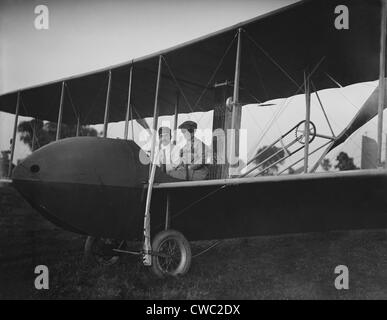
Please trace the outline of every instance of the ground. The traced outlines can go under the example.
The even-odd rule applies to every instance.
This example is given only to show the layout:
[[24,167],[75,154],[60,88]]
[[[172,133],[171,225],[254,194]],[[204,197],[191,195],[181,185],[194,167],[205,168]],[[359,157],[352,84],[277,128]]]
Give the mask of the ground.
[[[83,251],[84,237],[61,230],[45,220],[38,214],[10,187],[0,187],[0,299],[91,299],[95,298],[144,299],[387,299],[387,232],[383,230],[370,230],[289,235],[227,240],[208,252],[194,259],[189,273],[182,278],[162,280],[155,278],[148,269],[142,266],[138,257],[126,256],[114,266],[104,267],[86,265],[83,260]],[[34,290],[34,267],[41,264],[47,265],[50,272],[50,290]],[[346,265],[349,270],[349,290],[337,290],[334,285],[335,276],[334,270],[337,265]],[[198,252],[209,243],[192,243],[193,253]]]

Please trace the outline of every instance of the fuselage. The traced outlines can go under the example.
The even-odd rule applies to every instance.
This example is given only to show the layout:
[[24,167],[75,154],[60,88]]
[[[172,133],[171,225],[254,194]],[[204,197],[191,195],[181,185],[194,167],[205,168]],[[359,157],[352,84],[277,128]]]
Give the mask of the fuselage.
[[[113,234],[119,237],[133,238],[138,230],[144,188],[147,182],[149,166],[141,163],[140,158],[147,159],[146,155],[134,142],[116,139],[107,139],[90,137],[64,139],[47,145],[36,151],[17,166],[13,173],[13,183],[18,190],[30,203],[36,209],[52,222],[70,230],[91,235],[108,236]],[[157,175],[163,174],[158,171]]]

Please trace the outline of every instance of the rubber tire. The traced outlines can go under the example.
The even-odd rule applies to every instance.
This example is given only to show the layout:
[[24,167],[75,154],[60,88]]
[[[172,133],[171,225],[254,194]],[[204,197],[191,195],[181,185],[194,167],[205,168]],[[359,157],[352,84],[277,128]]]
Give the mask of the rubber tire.
[[154,255],[152,257],[152,265],[151,270],[156,276],[160,278],[181,276],[187,273],[190,267],[192,258],[191,250],[190,245],[188,241],[183,234],[175,230],[170,229],[159,232],[154,238],[152,244],[152,252],[158,252],[160,246],[163,242],[167,240],[172,239],[176,240],[179,246],[182,258],[179,265],[173,272],[169,273],[164,272],[160,266],[158,256]]
[[92,262],[93,263],[99,265],[105,266],[109,266],[115,264],[119,259],[119,255],[115,256],[113,256],[110,260],[102,261],[100,260],[94,255],[93,250],[93,246],[94,246],[96,242],[100,240],[100,238],[92,237],[93,236],[88,236],[85,243],[84,252],[85,261],[88,263]]

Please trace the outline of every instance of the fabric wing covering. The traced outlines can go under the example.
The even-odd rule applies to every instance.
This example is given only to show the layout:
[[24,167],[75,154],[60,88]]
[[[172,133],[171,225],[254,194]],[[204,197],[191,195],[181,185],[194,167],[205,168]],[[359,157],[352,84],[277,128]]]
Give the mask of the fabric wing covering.
[[[19,114],[56,122],[58,113],[61,87],[61,81],[66,80],[66,91],[64,102],[63,123],[76,124],[78,115],[82,124],[95,124],[103,122],[109,69],[112,71],[112,79],[109,121],[123,121],[125,117],[128,94],[129,72],[133,65],[132,97],[131,101],[134,108],[134,118],[145,118],[153,115],[156,81],[159,55],[162,54],[162,73],[159,100],[159,115],[169,115],[174,113],[177,94],[179,94],[179,112],[207,111],[214,108],[215,100],[215,84],[228,82],[230,87],[233,85],[238,31],[241,27],[241,51],[240,102],[244,104],[262,102],[277,98],[287,97],[303,92],[304,72],[308,72],[317,90],[361,82],[378,79],[379,63],[381,9],[380,0],[310,0],[296,3],[265,15],[188,43],[116,66],[99,71],[21,90],[22,104]],[[349,30],[338,30],[335,26],[335,20],[339,14],[335,13],[335,8],[340,5],[346,5],[349,10]],[[0,111],[15,113],[17,91],[0,96]],[[370,112],[358,113],[357,128],[369,120]]]

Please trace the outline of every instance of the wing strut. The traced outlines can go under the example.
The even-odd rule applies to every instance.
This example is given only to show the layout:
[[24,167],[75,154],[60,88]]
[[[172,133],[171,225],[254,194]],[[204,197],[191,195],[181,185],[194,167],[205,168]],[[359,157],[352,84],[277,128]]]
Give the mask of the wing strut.
[[36,131],[36,127],[38,119],[34,119],[34,122],[31,129],[32,129],[32,138],[31,147],[31,151],[34,151],[34,147],[36,143],[37,138]]
[[129,120],[131,121],[132,133],[132,140],[134,140],[133,127],[133,114],[131,104],[131,97],[132,85],[133,65],[130,68],[129,80],[128,95],[127,104],[127,108],[125,122],[124,139],[127,140],[128,138]]
[[380,63],[379,80],[378,115],[378,128],[377,126],[378,132],[377,138],[378,148],[378,166],[381,167],[382,165],[381,156],[382,158],[383,121],[383,113],[385,102],[385,78],[386,56],[386,39],[387,17],[387,0],[382,0],[381,36],[380,41]]
[[233,98],[231,120],[231,135],[229,136],[231,141],[227,144],[227,148],[229,151],[229,155],[228,160],[230,161],[229,176],[233,175],[236,168],[238,170],[239,165],[239,161],[235,164],[234,156],[238,158],[239,156],[239,132],[241,124],[241,115],[242,109],[239,103],[240,74],[241,58],[241,52],[242,40],[241,36],[242,30],[240,27],[237,34],[237,47],[236,51],[235,72],[234,79]]
[[107,136],[108,127],[109,121],[109,114],[110,100],[111,82],[111,70],[109,70],[108,75],[108,84],[106,98],[105,107],[104,122],[103,133],[103,137],[106,138]]
[[160,54],[159,58],[157,79],[155,97],[154,107],[153,122],[152,143],[151,148],[150,166],[151,168],[149,176],[147,193],[145,209],[144,220],[144,240],[143,249],[144,253],[143,258],[143,264],[149,267],[152,263],[151,254],[150,223],[150,209],[152,193],[156,168],[155,153],[156,155],[156,136],[158,121],[158,103],[160,83],[162,62],[162,57]]
[[17,94],[16,108],[15,115],[14,124],[12,141],[11,148],[10,160],[9,164],[8,173],[8,177],[11,178],[12,169],[12,165],[14,156],[15,145],[16,141],[16,137],[18,121],[19,112],[20,102],[20,90]]
[[178,116],[179,104],[180,96],[180,92],[177,92],[176,94],[176,98],[174,114],[173,131],[173,137],[172,142],[175,146],[176,144],[177,138],[177,134]]
[[59,109],[57,125],[56,140],[57,141],[60,139],[61,133],[62,118],[63,112],[63,107],[65,88],[65,81],[62,81],[61,87],[61,91]]
[[305,126],[304,132],[305,136],[304,160],[304,173],[308,173],[308,159],[309,155],[310,129],[310,118],[311,104],[310,81],[309,76],[308,78],[305,71],[304,76],[305,93],[306,105]]
[[80,118],[78,115],[77,120],[76,133],[76,137],[80,136],[80,127],[81,125]]

